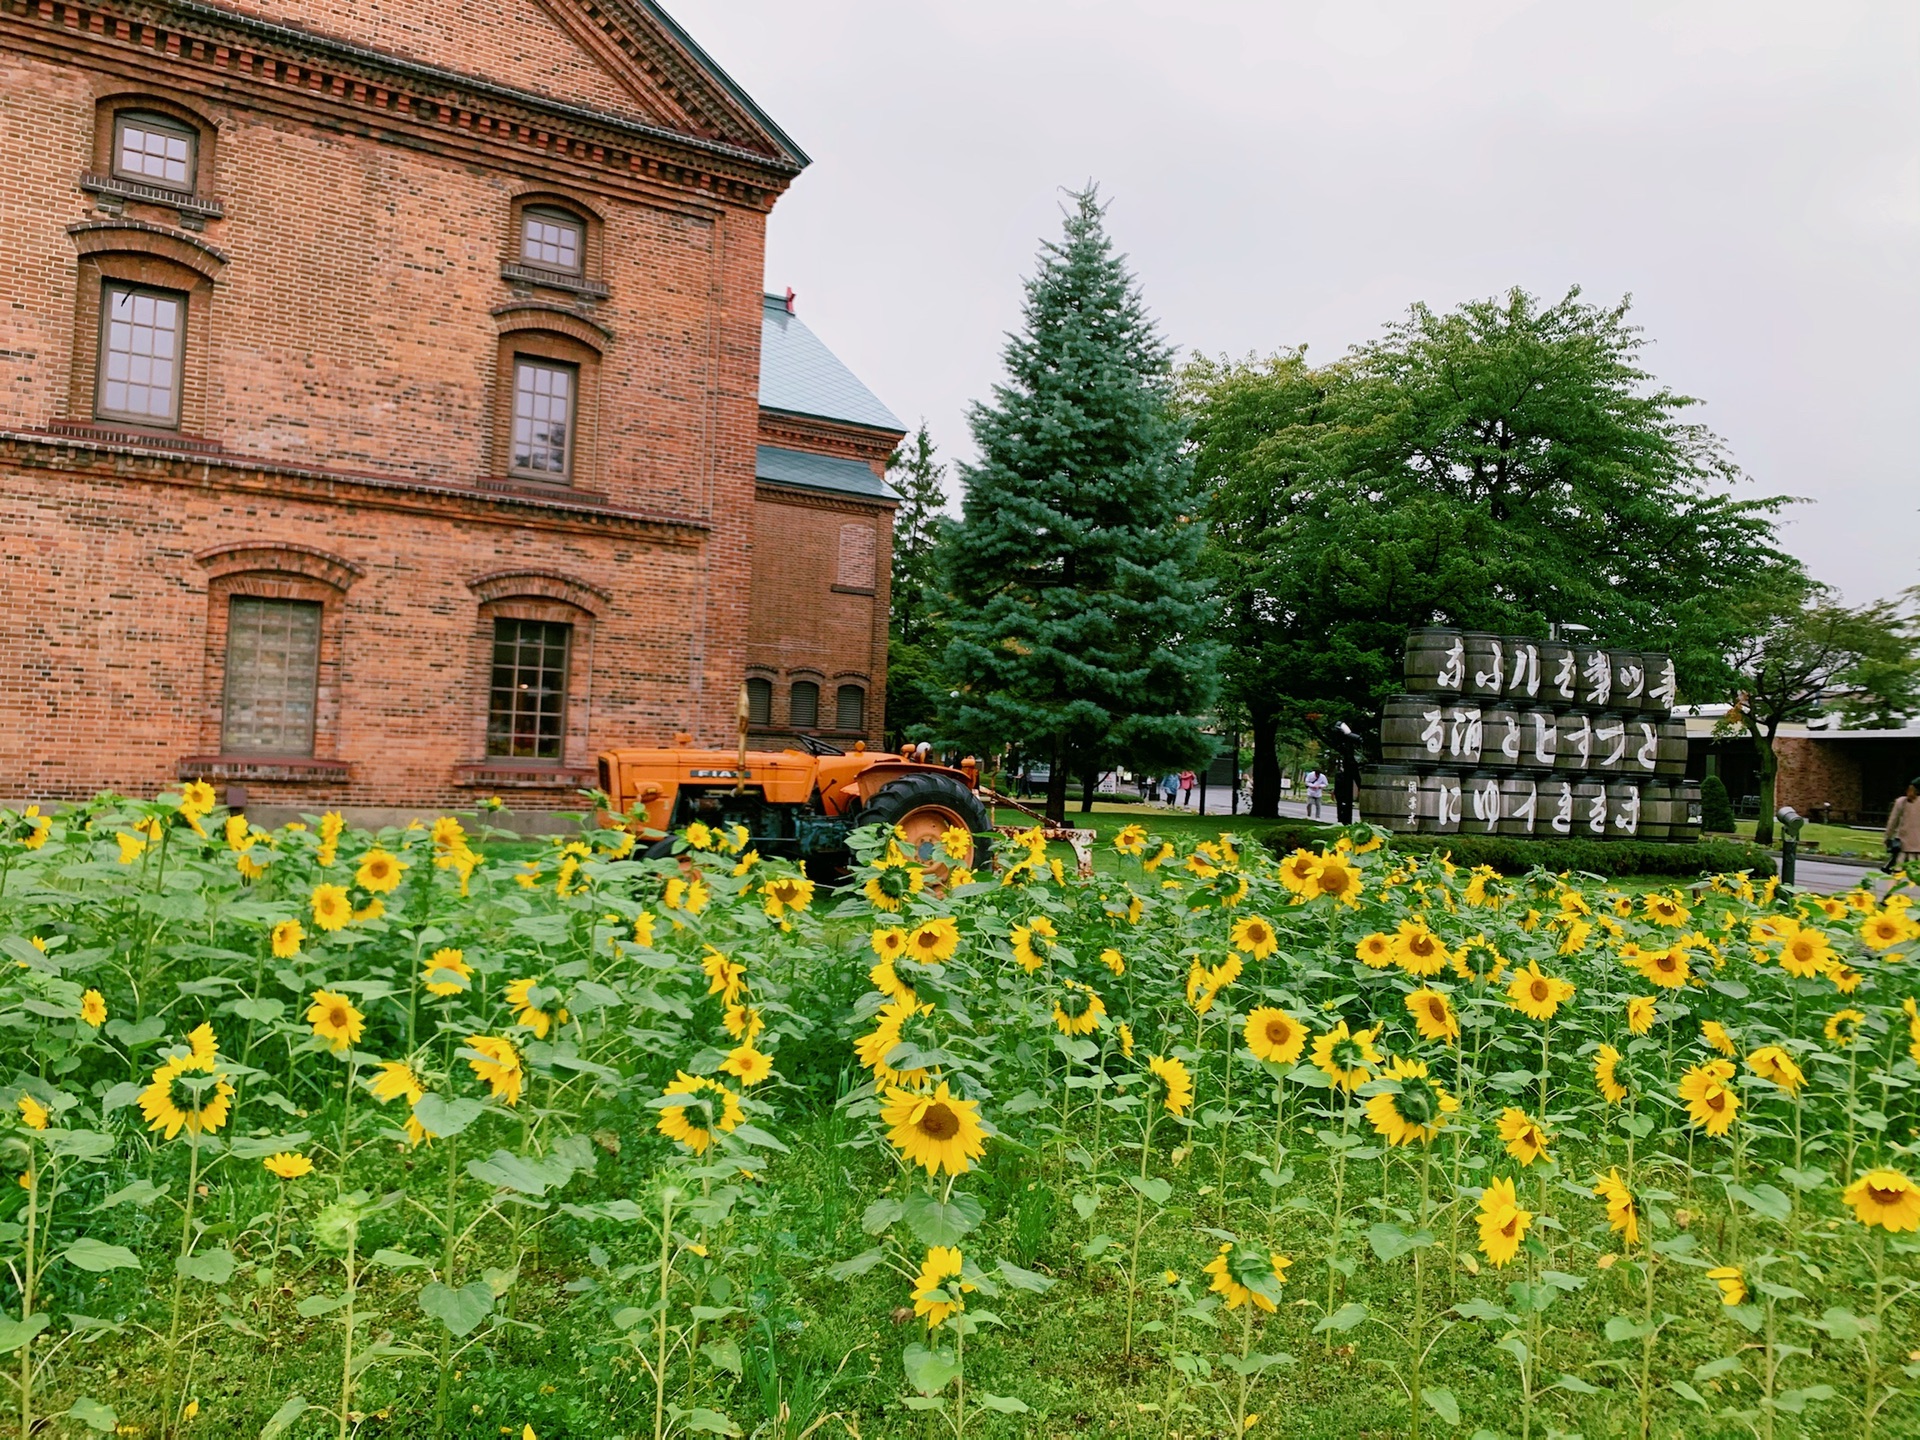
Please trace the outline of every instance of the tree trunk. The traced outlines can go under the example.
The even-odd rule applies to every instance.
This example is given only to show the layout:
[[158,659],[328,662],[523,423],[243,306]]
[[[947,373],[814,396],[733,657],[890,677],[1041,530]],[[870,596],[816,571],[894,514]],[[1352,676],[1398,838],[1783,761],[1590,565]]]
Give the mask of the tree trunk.
[[1053,826],[1064,826],[1068,777],[1068,750],[1064,739],[1057,739],[1053,747],[1044,810],[1047,819]]
[[1248,815],[1258,818],[1277,818],[1280,793],[1280,769],[1276,747],[1278,726],[1276,711],[1256,706],[1250,710],[1252,787]]
[[1771,730],[1764,735],[1756,731],[1753,736],[1759,763],[1758,791],[1759,799],[1759,813],[1756,824],[1755,843],[1763,847],[1769,847],[1773,840],[1776,780],[1778,764],[1773,744],[1773,736]]
[[1082,800],[1080,809],[1082,813],[1092,813],[1100,768],[1097,760],[1089,760],[1084,771]]

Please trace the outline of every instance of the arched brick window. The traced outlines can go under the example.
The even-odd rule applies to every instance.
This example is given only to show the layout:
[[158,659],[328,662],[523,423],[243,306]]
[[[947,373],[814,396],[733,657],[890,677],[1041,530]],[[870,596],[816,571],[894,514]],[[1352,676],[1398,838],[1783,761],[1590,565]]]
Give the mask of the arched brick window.
[[467,582],[480,600],[475,638],[476,758],[462,763],[469,769],[496,767],[561,770],[585,756],[592,703],[594,626],[608,595],[584,581],[549,571],[495,572]]
[[792,683],[789,696],[789,724],[797,728],[815,728],[819,723],[820,686],[813,680],[797,680]]
[[856,684],[842,684],[837,688],[835,729],[846,731],[864,731],[866,727],[866,692],[864,687]]
[[749,725],[766,726],[772,724],[773,688],[772,681],[759,675],[746,679]]

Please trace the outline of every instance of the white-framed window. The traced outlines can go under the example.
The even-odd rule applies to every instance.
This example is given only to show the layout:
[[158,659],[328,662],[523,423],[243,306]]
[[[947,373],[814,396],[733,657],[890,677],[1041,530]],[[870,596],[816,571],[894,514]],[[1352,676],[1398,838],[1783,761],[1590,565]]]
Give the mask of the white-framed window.
[[95,411],[98,417],[173,427],[179,420],[180,383],[187,297],[178,293],[107,282],[102,293],[99,361]]

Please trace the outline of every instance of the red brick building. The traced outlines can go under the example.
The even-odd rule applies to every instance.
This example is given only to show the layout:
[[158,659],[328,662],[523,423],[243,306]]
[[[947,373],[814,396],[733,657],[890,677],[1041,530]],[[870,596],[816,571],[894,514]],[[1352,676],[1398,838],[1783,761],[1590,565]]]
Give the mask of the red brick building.
[[484,12],[442,0],[0,1],[0,105],[11,162],[0,184],[0,475],[1,793],[11,799],[79,798],[107,786],[141,794],[202,775],[264,807],[420,810],[500,792],[528,811],[567,804],[606,744],[730,739],[739,686],[751,674],[769,726],[880,735],[891,498],[879,476],[901,427],[807,332],[809,366],[761,369],[765,336],[800,324],[761,296],[766,217],[806,155],[650,0],[516,0]]

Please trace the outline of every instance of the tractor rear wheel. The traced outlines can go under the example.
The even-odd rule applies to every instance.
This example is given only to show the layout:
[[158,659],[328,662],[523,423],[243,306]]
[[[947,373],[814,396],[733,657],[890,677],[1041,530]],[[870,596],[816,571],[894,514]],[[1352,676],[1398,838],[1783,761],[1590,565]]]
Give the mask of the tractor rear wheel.
[[[904,832],[901,847],[923,864],[936,865],[961,864],[973,869],[988,858],[992,821],[979,799],[958,778],[926,771],[899,776],[883,785],[853,819],[856,825],[885,824]],[[943,836],[956,827],[973,837],[973,847],[967,855],[956,860],[942,848]]]

